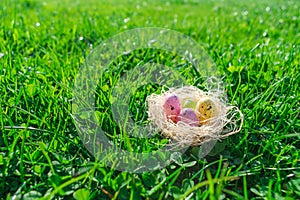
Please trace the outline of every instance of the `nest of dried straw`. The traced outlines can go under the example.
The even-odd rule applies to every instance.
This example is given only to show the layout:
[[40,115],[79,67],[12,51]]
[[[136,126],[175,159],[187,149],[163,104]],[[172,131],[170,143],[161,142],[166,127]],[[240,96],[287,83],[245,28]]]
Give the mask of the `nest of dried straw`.
[[[205,92],[193,86],[186,86],[181,88],[171,88],[167,91],[163,91],[162,94],[152,94],[147,98],[148,110],[148,117],[151,122],[165,137],[170,138],[174,143],[182,145],[197,146],[211,140],[218,140],[234,134],[240,131],[243,123],[243,116],[239,109],[235,106],[227,105],[226,100],[222,99],[219,94],[214,94],[209,92]],[[163,106],[167,96],[172,94],[175,94],[179,97],[180,101],[190,100],[197,102],[204,98],[210,98],[214,103],[218,110],[217,115],[209,119],[203,121],[199,121],[199,126],[191,126],[190,124],[183,121],[179,121],[175,123],[167,117]],[[202,114],[195,109],[195,113],[199,116]]]

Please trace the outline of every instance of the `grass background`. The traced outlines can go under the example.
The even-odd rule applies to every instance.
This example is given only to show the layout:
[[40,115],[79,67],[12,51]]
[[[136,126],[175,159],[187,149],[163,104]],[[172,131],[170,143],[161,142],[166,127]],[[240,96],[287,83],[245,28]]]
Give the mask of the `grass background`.
[[[5,0],[0,3],[0,130],[0,199],[9,199],[51,198],[60,199],[176,199],[188,197],[194,199],[300,199],[300,121],[299,117],[300,53],[299,40],[300,24],[300,4],[298,0],[250,1],[216,0],[212,1],[172,0],[168,1],[156,0],[139,2],[129,0],[108,2],[92,0],[88,1],[78,0],[73,1]],[[203,159],[197,159],[193,154],[194,149],[190,149],[184,156],[182,160],[163,169],[142,174],[134,174],[116,171],[96,161],[85,149],[77,133],[71,115],[72,92],[68,88],[72,88],[76,74],[90,51],[102,41],[120,32],[137,27],[154,27],[175,29],[191,37],[204,47],[225,77],[228,98],[234,104],[238,105],[245,116],[245,123],[241,132],[223,141],[223,149]]]

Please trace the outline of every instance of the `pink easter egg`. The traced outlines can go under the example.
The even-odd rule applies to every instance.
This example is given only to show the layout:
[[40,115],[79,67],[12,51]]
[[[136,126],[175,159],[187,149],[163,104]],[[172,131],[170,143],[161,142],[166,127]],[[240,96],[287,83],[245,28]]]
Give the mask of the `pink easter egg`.
[[181,105],[180,100],[178,96],[174,94],[173,94],[166,96],[165,101],[163,105],[164,111],[166,115],[167,119],[171,119],[174,123],[177,123],[178,121],[178,116],[180,113],[181,109]]
[[194,110],[190,108],[185,108],[183,109],[182,109],[178,117],[178,120],[183,122],[191,126],[199,126],[199,121],[197,116]]

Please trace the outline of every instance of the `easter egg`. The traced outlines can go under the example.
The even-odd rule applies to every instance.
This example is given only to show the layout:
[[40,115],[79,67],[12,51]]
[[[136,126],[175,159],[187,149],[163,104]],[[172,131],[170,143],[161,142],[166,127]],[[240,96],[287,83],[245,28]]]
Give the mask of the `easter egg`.
[[219,115],[219,110],[217,104],[212,98],[208,97],[203,97],[205,98],[201,98],[197,103],[196,108],[197,113],[198,111],[199,120],[201,124],[207,124],[209,119],[216,117]]
[[196,105],[196,102],[190,99],[188,99],[183,102],[183,106],[181,107],[185,108],[188,108],[195,109]]
[[194,110],[190,108],[185,108],[183,109],[182,109],[178,117],[179,121],[181,121],[191,126],[199,126],[199,121],[197,116]]
[[178,115],[180,114],[181,110],[181,104],[180,100],[178,96],[174,94],[172,94],[167,96],[166,97],[163,106],[164,111],[166,115],[167,119],[171,119],[174,123],[177,123],[178,121]]

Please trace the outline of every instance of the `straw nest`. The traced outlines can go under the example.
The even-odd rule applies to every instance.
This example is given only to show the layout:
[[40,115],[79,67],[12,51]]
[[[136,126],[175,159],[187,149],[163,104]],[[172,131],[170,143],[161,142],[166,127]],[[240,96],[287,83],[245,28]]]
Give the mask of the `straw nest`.
[[[226,101],[217,94],[209,92],[205,92],[193,86],[186,86],[179,88],[171,88],[167,91],[164,91],[160,94],[152,94],[147,98],[148,110],[148,117],[150,121],[162,135],[172,140],[176,144],[192,146],[197,146],[211,140],[219,140],[239,132],[241,129],[243,122],[243,115],[237,107],[228,105]],[[175,102],[168,102],[168,98],[172,97],[172,96],[179,99],[179,108],[182,114],[170,114],[167,106]],[[188,111],[192,113],[185,118],[185,116],[182,112]],[[195,113],[198,119],[195,122]],[[170,105],[173,110],[174,108]]]

